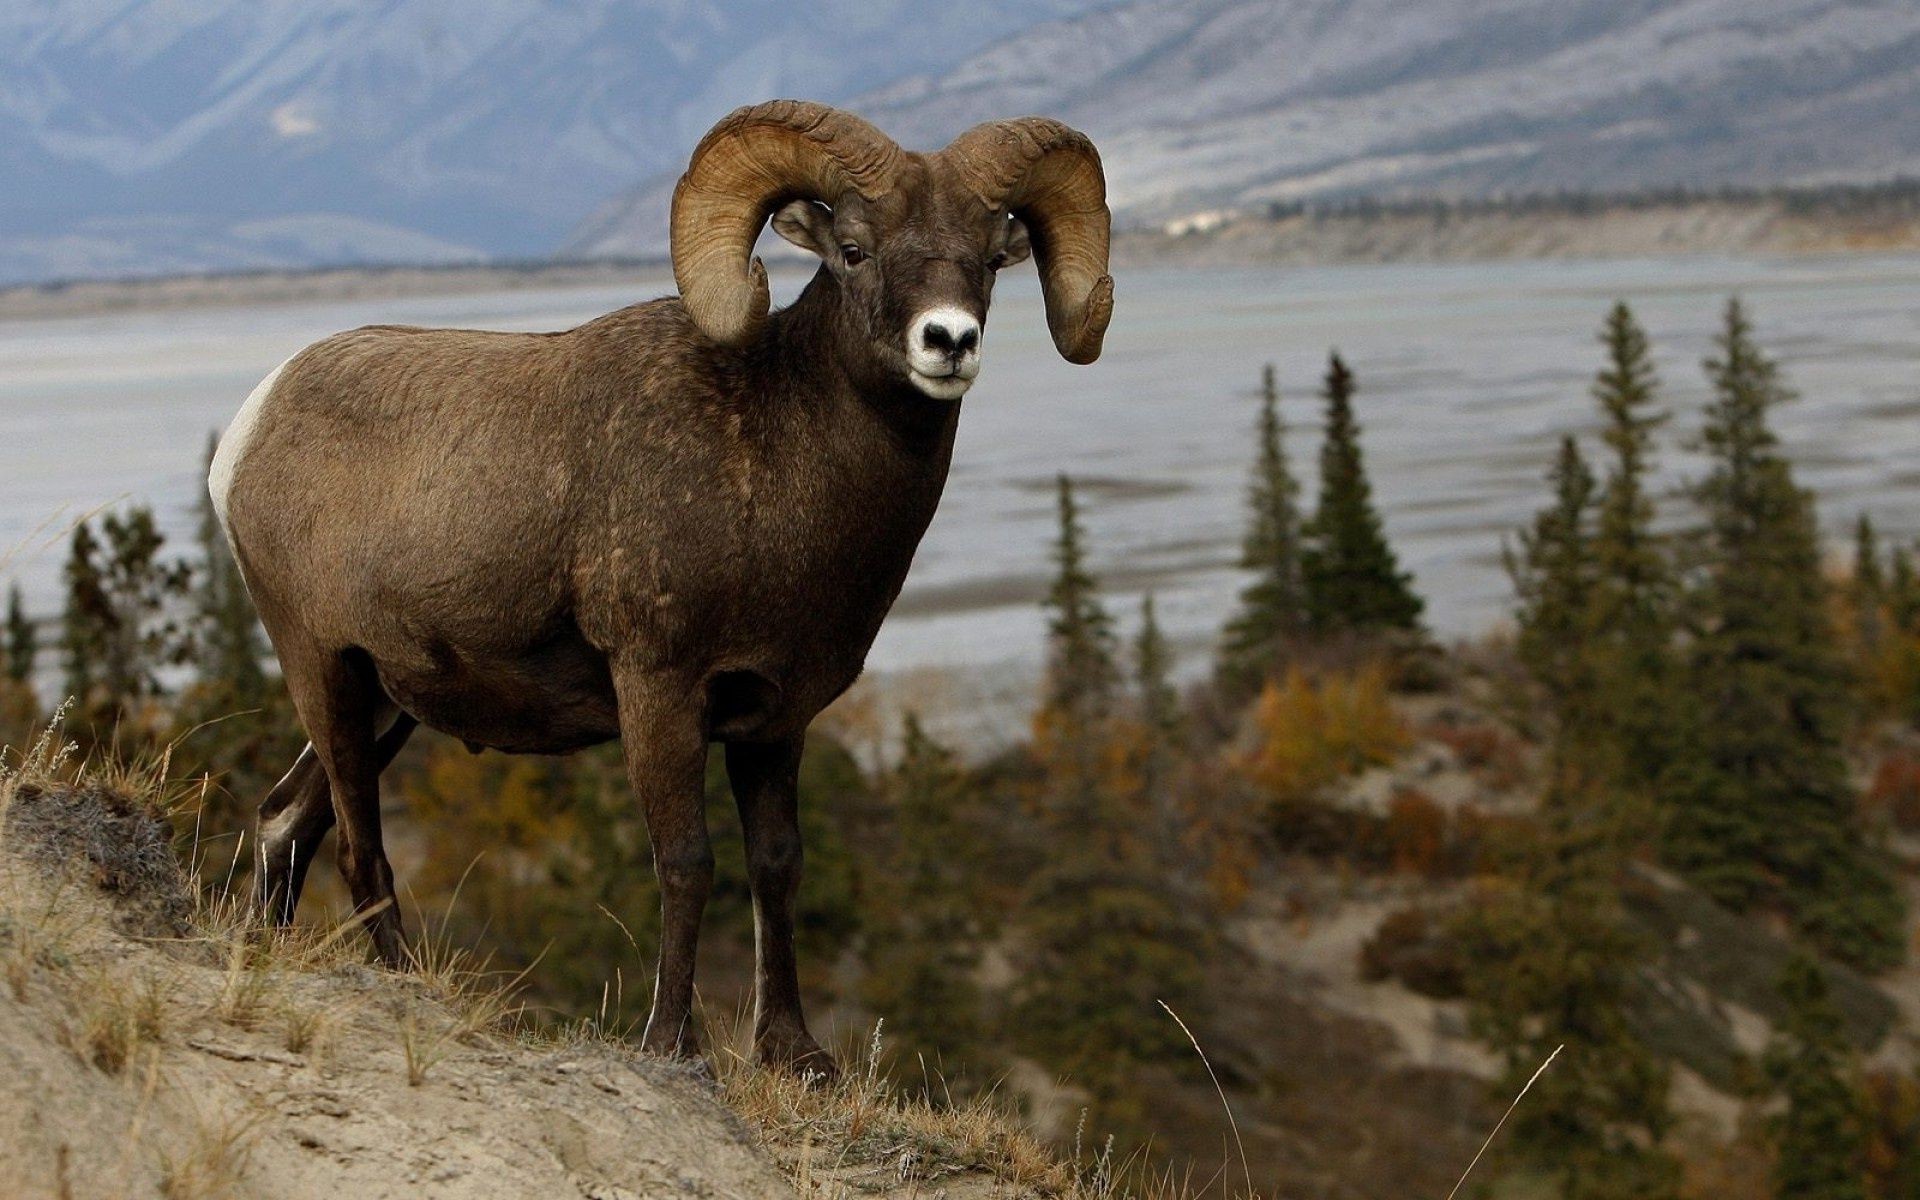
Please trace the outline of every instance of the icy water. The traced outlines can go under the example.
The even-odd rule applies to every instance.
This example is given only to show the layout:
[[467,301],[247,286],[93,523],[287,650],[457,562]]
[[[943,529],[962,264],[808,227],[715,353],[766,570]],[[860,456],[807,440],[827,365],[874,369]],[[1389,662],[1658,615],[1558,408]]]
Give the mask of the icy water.
[[[989,324],[983,377],[968,398],[948,495],[871,659],[878,670],[951,665],[1010,679],[1028,675],[1039,654],[1055,475],[1080,480],[1093,558],[1126,625],[1147,589],[1192,665],[1228,611],[1240,582],[1233,568],[1262,362],[1278,366],[1294,463],[1309,501],[1314,487],[1318,379],[1331,346],[1356,370],[1367,460],[1391,538],[1429,601],[1431,625],[1444,636],[1480,633],[1502,619],[1508,602],[1499,542],[1543,501],[1542,474],[1559,434],[1594,426],[1587,385],[1599,359],[1594,330],[1613,299],[1629,299],[1651,332],[1673,416],[1660,467],[1671,486],[1699,467],[1678,445],[1693,438],[1705,392],[1700,365],[1727,295],[1742,294],[1802,398],[1778,424],[1836,539],[1863,509],[1895,535],[1920,535],[1920,258],[1775,261],[1684,260],[1123,272],[1106,354],[1097,366],[1070,367],[1051,352],[1030,272],[1006,280]],[[39,613],[55,609],[65,528],[77,514],[123,497],[152,501],[175,533],[188,533],[208,432],[222,425],[259,378],[299,346],[334,330],[375,321],[527,329],[557,329],[667,288],[664,279],[636,286],[129,314],[0,323],[0,552]]]

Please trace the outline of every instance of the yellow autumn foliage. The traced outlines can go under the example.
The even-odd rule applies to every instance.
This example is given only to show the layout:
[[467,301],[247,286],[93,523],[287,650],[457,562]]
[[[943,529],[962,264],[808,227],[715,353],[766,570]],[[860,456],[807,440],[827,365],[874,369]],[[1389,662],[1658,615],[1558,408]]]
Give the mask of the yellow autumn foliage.
[[1254,744],[1238,761],[1246,777],[1279,804],[1309,801],[1338,780],[1389,760],[1409,743],[1409,732],[1391,705],[1386,669],[1377,663],[1354,670],[1328,672],[1310,677],[1296,668],[1264,688],[1253,711]]

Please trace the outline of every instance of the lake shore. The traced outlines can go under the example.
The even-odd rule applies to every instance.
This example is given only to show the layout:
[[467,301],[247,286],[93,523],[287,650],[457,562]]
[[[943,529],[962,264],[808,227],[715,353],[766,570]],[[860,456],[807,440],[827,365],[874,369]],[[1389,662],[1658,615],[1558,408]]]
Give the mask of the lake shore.
[[[1676,199],[1560,197],[1534,202],[1448,204],[1429,202],[1201,214],[1162,226],[1117,228],[1112,247],[1116,268],[1164,267],[1232,269],[1251,267],[1708,257],[1794,257],[1920,254],[1920,204],[1896,192],[1851,203],[1809,204],[1788,193]],[[292,305],[382,298],[631,285],[637,294],[668,294],[673,288],[670,266],[663,258],[456,264],[353,266],[37,283],[0,287],[0,320],[78,317],[124,312]],[[798,265],[777,247],[770,264]]]

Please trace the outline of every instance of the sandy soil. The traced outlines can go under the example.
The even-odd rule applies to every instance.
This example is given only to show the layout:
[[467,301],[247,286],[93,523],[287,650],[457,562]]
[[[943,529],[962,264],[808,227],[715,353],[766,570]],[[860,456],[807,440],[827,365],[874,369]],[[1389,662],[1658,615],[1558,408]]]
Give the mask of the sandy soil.
[[[622,1200],[646,1196],[761,1197],[792,1195],[792,1188],[743,1123],[720,1105],[715,1084],[684,1068],[593,1040],[536,1044],[494,1030],[485,998],[463,993],[458,970],[401,977],[373,970],[340,946],[261,952],[245,938],[210,935],[204,921],[182,928],[179,885],[123,857],[80,854],[55,867],[26,811],[49,801],[24,791],[0,836],[0,1145],[0,1195],[21,1200],[85,1197],[269,1197],[285,1200],[397,1197]],[[166,847],[156,824],[144,844]]]

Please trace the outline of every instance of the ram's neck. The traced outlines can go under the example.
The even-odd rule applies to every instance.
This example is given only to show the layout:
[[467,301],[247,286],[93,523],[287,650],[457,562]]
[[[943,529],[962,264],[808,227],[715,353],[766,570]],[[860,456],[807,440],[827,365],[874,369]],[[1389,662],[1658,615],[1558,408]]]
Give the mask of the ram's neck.
[[822,267],[793,304],[771,315],[764,350],[755,365],[767,393],[784,396],[810,410],[812,417],[833,422],[838,432],[856,441],[871,440],[863,451],[899,459],[898,465],[933,472],[935,489],[945,478],[961,404],[931,399],[899,378],[875,369],[867,360],[866,348],[847,336],[841,314],[842,292],[832,274]]

